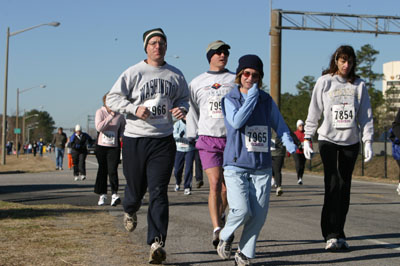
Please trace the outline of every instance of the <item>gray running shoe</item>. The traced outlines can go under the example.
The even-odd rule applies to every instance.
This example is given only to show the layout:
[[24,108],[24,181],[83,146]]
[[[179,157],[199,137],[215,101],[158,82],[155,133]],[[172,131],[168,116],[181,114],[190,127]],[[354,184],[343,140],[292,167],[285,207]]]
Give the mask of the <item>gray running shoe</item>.
[[130,213],[124,213],[124,221],[123,219],[125,229],[129,232],[130,232],[134,231],[137,225],[137,217],[136,213],[128,214]]
[[227,241],[221,240],[220,241],[217,248],[217,252],[220,257],[224,260],[226,260],[230,259],[231,255],[232,248],[232,244],[234,237],[234,235],[232,235]]
[[156,242],[155,242],[151,245],[149,259],[149,263],[152,264],[162,264],[162,261],[166,260],[166,252],[162,246],[162,241],[158,241],[158,238],[156,238]]
[[346,242],[344,238],[340,238],[337,240],[338,248],[341,250],[349,250],[349,246],[347,242]]
[[203,180],[198,180],[200,181],[196,181],[196,186],[197,188],[201,188],[204,184]]
[[250,266],[251,264],[250,259],[245,256],[244,254],[239,251],[238,250],[235,254],[235,265],[242,266]]

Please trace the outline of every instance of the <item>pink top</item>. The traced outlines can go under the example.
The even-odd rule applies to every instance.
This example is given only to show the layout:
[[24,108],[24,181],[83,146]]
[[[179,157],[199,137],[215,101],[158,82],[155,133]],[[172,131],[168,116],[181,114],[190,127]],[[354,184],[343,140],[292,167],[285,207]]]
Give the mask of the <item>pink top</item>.
[[119,147],[119,137],[122,137],[125,127],[125,120],[124,116],[119,113],[115,112],[114,116],[110,113],[108,113],[106,108],[103,106],[96,111],[95,122],[95,126],[97,131],[99,132],[97,140],[97,145],[111,147]]

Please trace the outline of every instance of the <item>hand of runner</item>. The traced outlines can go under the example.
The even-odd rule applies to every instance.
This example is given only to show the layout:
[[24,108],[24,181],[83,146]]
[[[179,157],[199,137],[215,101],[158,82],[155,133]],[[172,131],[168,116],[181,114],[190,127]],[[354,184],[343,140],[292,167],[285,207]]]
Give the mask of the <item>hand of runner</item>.
[[366,141],[364,148],[364,155],[365,159],[364,162],[368,162],[372,159],[373,155],[372,145],[371,141]]
[[150,115],[151,114],[147,107],[143,106],[139,106],[136,111],[136,114],[135,115],[139,118],[143,120],[146,120]]
[[311,158],[311,154],[312,156],[313,151],[311,147],[310,142],[309,140],[305,140],[304,143],[304,154],[305,158],[310,160]]
[[170,111],[175,118],[179,120],[180,119],[184,118],[186,116],[186,112],[182,109],[180,107],[176,107],[170,110]]

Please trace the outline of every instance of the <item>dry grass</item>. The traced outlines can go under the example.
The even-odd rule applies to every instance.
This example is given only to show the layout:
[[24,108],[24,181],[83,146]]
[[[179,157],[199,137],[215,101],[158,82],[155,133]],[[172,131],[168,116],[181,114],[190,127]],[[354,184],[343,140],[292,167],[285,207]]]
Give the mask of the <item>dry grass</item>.
[[16,157],[16,155],[11,155],[6,157],[6,165],[0,165],[0,173],[15,172],[26,172],[33,173],[42,172],[55,171],[55,162],[46,156],[42,157],[38,155],[35,157],[31,154],[27,155],[23,155],[19,155],[19,158]]
[[0,265],[145,265],[140,263],[135,253],[136,248],[130,241],[126,233],[116,227],[115,218],[103,210],[93,207],[78,207],[66,205],[35,205],[31,206],[0,201]]

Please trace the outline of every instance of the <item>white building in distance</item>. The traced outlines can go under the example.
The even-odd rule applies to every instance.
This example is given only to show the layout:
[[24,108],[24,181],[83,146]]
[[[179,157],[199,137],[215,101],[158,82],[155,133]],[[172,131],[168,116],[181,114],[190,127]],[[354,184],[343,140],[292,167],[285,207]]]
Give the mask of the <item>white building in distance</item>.
[[383,97],[388,100],[393,104],[391,109],[394,108],[400,108],[400,61],[392,61],[383,64],[383,76],[384,74],[382,88],[383,93]]

